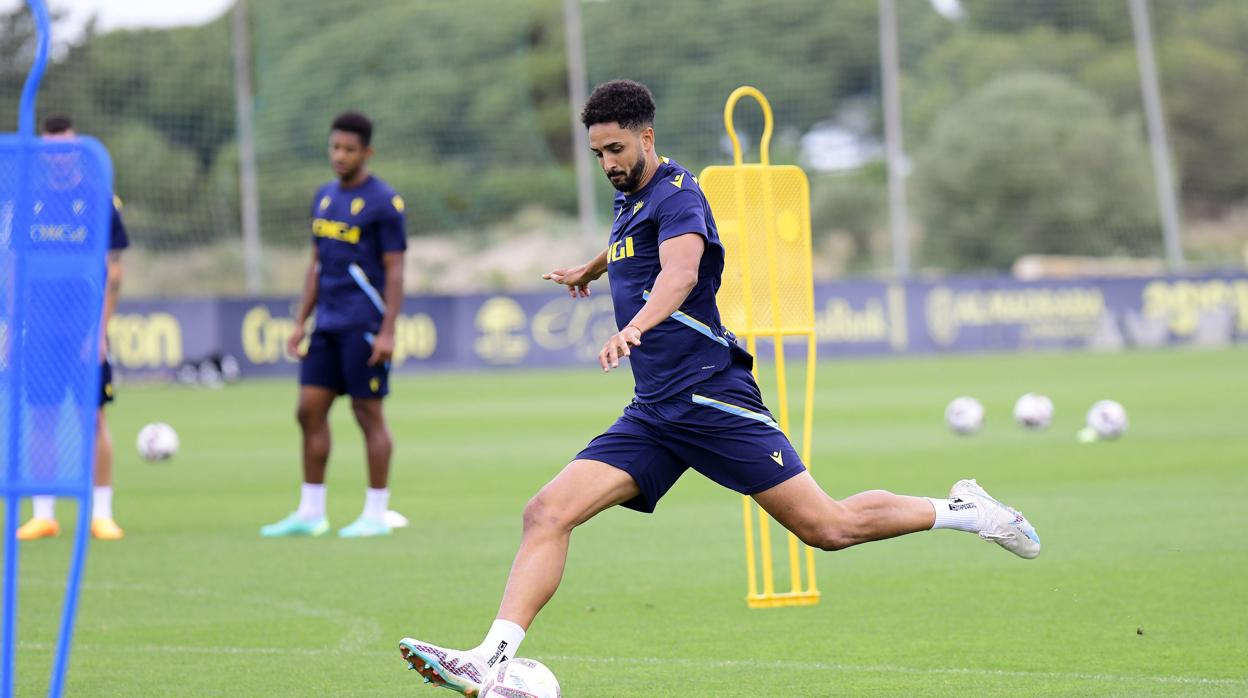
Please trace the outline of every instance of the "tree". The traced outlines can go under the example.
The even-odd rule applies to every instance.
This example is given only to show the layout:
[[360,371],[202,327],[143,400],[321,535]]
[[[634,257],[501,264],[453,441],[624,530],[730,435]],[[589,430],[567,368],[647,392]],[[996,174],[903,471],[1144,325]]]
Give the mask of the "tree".
[[1149,158],[1137,123],[1113,117],[1104,101],[1065,77],[1027,73],[1003,76],[980,88],[941,115],[916,163],[915,184],[925,229],[924,258],[930,263],[958,269],[1005,269],[1022,253],[1102,254],[1121,252],[1140,254],[1155,252],[1160,241],[1151,186]]
[[[9,11],[0,13],[0,97],[0,132],[16,130],[21,93],[34,60],[37,44],[37,34],[33,17],[25,3],[20,3]],[[63,25],[66,15],[64,10],[54,9],[49,11],[49,18],[53,28],[52,55],[68,49],[64,43],[57,41],[58,27]],[[93,22],[87,22],[87,35],[91,33]],[[45,73],[44,83],[46,87],[47,78]]]

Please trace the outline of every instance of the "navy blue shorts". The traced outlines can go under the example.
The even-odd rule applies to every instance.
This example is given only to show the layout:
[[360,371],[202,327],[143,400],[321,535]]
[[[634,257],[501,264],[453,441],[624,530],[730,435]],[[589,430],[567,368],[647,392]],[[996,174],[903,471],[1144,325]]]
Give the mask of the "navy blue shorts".
[[760,392],[748,368],[735,364],[671,398],[655,403],[631,403],[608,430],[591,441],[576,458],[601,461],[627,472],[636,482],[642,493],[622,506],[646,513],[653,512],[659,500],[689,467],[723,486],[749,496],[767,490],[806,470],[804,464],[763,403]]
[[[82,381],[71,381],[67,390],[65,383],[48,376],[48,380],[39,380],[36,375],[29,383],[27,398],[30,404],[41,407],[59,406],[69,394],[74,404],[89,405]],[[82,338],[77,336],[43,336],[35,334],[30,339],[32,350],[44,356],[45,365],[69,366],[72,370],[75,364],[81,366]],[[99,363],[100,379],[97,407],[101,407],[114,401],[113,367],[107,358]]]
[[100,365],[101,372],[99,404],[101,408],[105,405],[113,402],[115,392],[113,384],[113,368],[110,360],[106,358]]
[[372,353],[373,332],[362,329],[338,331],[315,330],[311,337],[307,353],[300,363],[300,385],[323,387],[340,394],[347,394],[354,398],[381,398],[388,394],[389,361],[370,367],[367,362]]

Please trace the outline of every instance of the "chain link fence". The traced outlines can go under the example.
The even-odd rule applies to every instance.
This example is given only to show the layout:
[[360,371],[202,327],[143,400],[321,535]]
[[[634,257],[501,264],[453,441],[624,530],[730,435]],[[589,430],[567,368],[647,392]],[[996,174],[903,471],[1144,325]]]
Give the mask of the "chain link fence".
[[[412,244],[408,286],[412,292],[524,287],[544,265],[572,261],[583,253],[572,149],[584,147],[583,133],[573,133],[562,0],[469,1],[450,3],[349,0],[269,0],[247,3],[243,35],[227,16],[202,26],[156,31],[83,32],[59,43],[40,98],[40,116],[63,112],[108,146],[116,164],[116,186],[133,239],[127,295],[216,295],[246,292],[233,55],[245,40],[251,104],[264,293],[295,293],[306,262],[308,204],[316,185],[334,176],[326,161],[327,125],[340,110],[358,108],[376,121],[374,171],[404,194]],[[1163,269],[1161,210],[1141,93],[1139,59],[1128,0],[896,0],[901,116],[911,273],[1023,271],[1019,260],[1042,260],[1041,274],[1072,258],[1129,259],[1093,269],[1151,271]],[[745,0],[643,3],[632,0],[579,0],[589,85],[621,76],[646,82],[656,95],[658,149],[693,170],[731,160],[721,112],[730,90],[747,83],[762,89],[775,108],[772,163],[801,165],[810,175],[817,278],[892,274],[878,3],[859,0],[775,0],[764,10]],[[1181,210],[1185,257],[1194,266],[1243,266],[1248,235],[1248,120],[1248,4],[1234,0],[1153,0],[1151,26]],[[23,6],[0,6],[0,119],[16,124],[17,95],[30,60],[31,31]],[[748,159],[756,159],[762,116],[751,103],[737,110]],[[593,171],[602,231],[612,189]]]

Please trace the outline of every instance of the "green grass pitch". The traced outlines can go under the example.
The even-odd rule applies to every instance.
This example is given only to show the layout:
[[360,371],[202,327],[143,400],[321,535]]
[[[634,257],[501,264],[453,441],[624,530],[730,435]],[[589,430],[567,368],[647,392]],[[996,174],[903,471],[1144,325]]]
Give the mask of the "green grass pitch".
[[[817,555],[822,602],[816,607],[748,611],[739,498],[689,472],[651,516],[612,510],[575,532],[563,587],[532,628],[520,654],[542,660],[558,674],[566,696],[1085,695],[1245,695],[1248,684],[1248,351],[1236,350],[829,361],[819,364],[813,471],[834,497],[874,488],[938,496],[960,477],[977,477],[994,495],[1024,510],[1043,536],[1044,553],[1029,563],[968,535],[944,530]],[[256,530],[296,506],[299,476],[294,381],[256,381],[219,390],[123,385],[110,414],[118,447],[115,509],[126,540],[91,545],[67,692],[79,696],[438,696],[398,656],[397,641],[406,634],[457,648],[477,644],[492,618],[520,533],[520,513],[529,496],[621,411],[632,387],[627,372],[604,377],[590,364],[582,370],[403,377],[386,405],[397,442],[391,502],[413,525],[384,540],[266,540]],[[18,695],[37,695],[46,684],[69,551],[74,507],[61,504],[62,537],[22,546]],[[329,491],[330,523],[345,526],[363,506],[363,449],[346,404],[335,407]],[[1118,443],[1077,444],[1074,437],[1091,402],[1107,396],[1123,402],[1131,416],[1131,432]],[[173,423],[183,442],[176,460],[162,464],[139,463],[132,442],[143,422]],[[943,406],[959,393],[977,396],[988,408],[987,426],[975,437],[955,437],[942,424]],[[1009,418],[1013,400],[1026,391],[1045,392],[1057,403],[1055,423],[1044,432],[1025,433]]]

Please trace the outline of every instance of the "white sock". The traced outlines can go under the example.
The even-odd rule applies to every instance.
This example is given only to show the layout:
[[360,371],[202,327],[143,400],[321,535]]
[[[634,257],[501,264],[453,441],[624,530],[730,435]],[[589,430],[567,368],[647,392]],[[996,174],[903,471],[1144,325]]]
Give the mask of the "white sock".
[[495,620],[482,643],[472,651],[485,658],[488,666],[492,667],[515,656],[521,643],[525,636],[525,631],[518,624],[500,618]]
[[935,513],[935,520],[932,530],[945,528],[971,532],[977,532],[978,509],[975,503],[968,500],[956,500],[927,498],[933,506]]
[[321,519],[325,514],[325,508],[326,488],[324,484],[315,484],[303,483],[301,489],[301,495],[299,507],[296,513],[300,519],[309,520]]
[[32,496],[33,514],[34,518],[51,519],[55,519],[55,496],[40,496]]
[[113,519],[112,504],[112,500],[113,490],[111,486],[95,486],[93,490],[93,500],[92,519]]
[[366,498],[363,513],[364,517],[380,521],[385,519],[385,515],[388,508],[389,492],[388,488],[377,489],[369,488],[366,491]]

